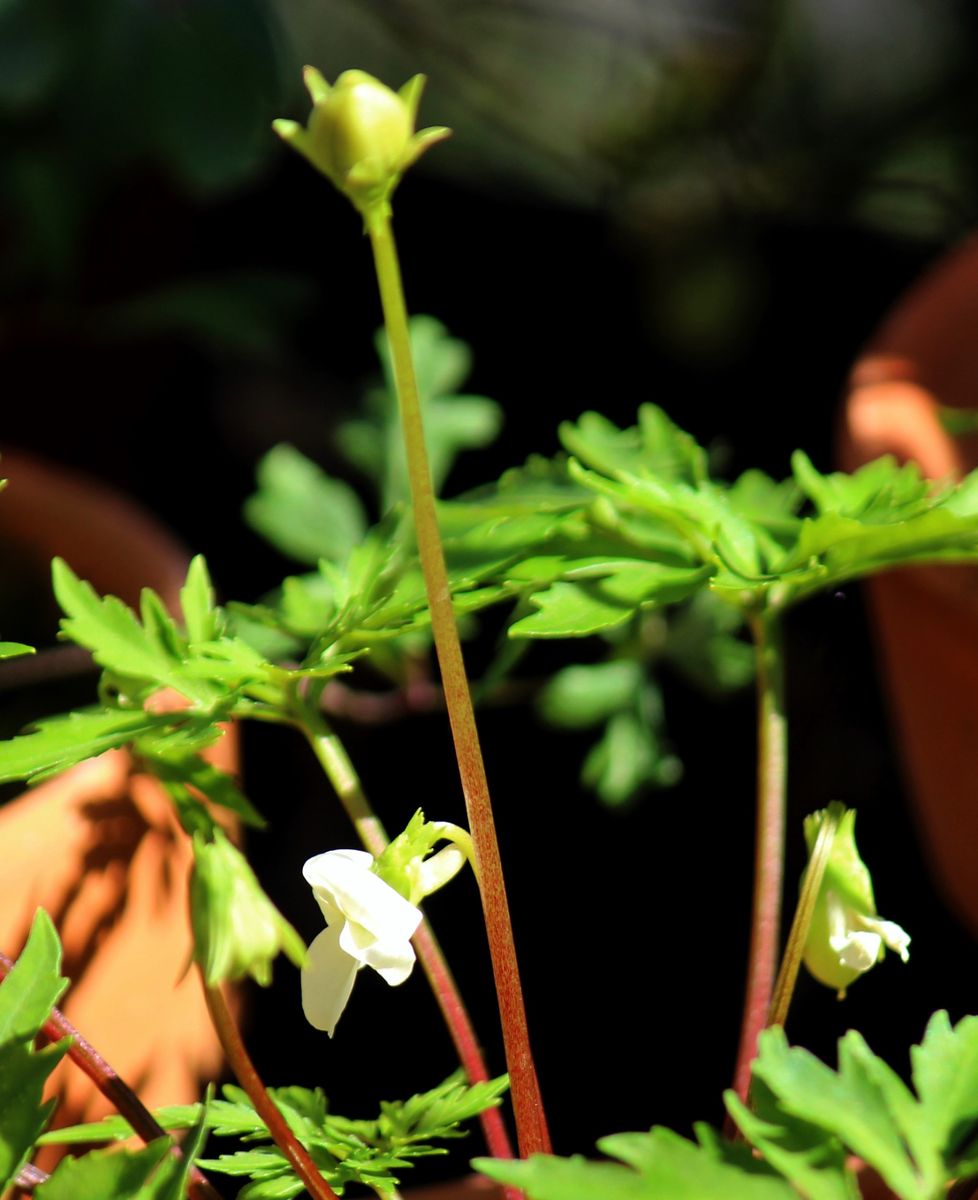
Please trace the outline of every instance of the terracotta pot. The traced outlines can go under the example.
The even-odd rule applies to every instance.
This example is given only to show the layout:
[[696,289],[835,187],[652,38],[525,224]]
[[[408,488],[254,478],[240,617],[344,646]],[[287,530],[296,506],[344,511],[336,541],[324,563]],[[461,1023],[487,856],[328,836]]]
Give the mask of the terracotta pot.
[[[186,973],[190,944],[187,897],[190,857],[187,841],[172,817],[172,808],[156,781],[136,773],[128,753],[116,750],[82,764],[0,808],[0,896],[0,948],[13,957],[20,951],[36,908],[43,905],[55,920],[64,943],[64,972],[73,982],[62,1005],[68,1017],[149,1106],[196,1101],[200,1082],[220,1074],[222,1059],[195,973]],[[17,453],[3,456],[2,468],[9,485],[0,500],[0,540],[14,541],[46,577],[52,555],[59,554],[97,589],[136,603],[142,586],[152,586],[172,609],[186,571],[187,553],[168,533],[127,500],[96,482]],[[62,1100],[56,1119],[59,1125],[102,1116],[111,1109],[82,1072],[65,1060],[54,1079]],[[219,745],[222,767],[231,768],[237,763],[234,739],[226,736]],[[3,630],[4,637],[17,638],[16,630]]]
[[[978,770],[978,567],[905,568],[871,580],[869,591],[892,711],[925,845],[938,886],[954,910],[978,934],[978,873],[974,866],[974,848],[978,843],[978,801],[974,792]],[[978,465],[978,437],[952,438],[940,422],[939,406],[978,409],[978,239],[968,240],[925,276],[889,316],[851,373],[841,429],[841,460],[848,470],[886,453],[916,461],[929,478],[958,477]]]

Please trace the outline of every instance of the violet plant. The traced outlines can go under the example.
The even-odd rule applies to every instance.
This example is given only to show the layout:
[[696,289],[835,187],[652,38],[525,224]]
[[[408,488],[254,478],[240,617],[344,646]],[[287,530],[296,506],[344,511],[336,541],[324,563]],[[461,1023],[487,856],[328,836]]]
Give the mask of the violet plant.
[[[845,582],[909,562],[978,562],[978,474],[959,483],[929,484],[913,466],[882,459],[853,474],[823,474],[799,451],[784,482],[750,470],[730,484],[711,476],[706,451],[651,404],[623,431],[593,411],[560,427],[563,454],[535,458],[479,491],[446,501],[435,494],[454,453],[492,437],[495,409],[481,397],[454,397],[464,353],[432,319],[408,319],[391,225],[392,197],[405,169],[448,131],[414,129],[423,79],[394,92],[362,72],[347,72],[332,86],[307,70],[313,110],[307,127],[277,121],[276,129],[354,203],[372,247],[385,320],[383,355],[389,385],[340,436],[351,462],[368,469],[379,489],[380,518],[371,525],[354,491],[284,446],[263,462],[248,519],[278,546],[311,567],[260,603],[217,606],[203,559],[191,563],[177,619],[147,590],[137,614],[113,597],[100,597],[62,561],[52,567],[64,636],[89,650],[102,672],[97,705],[50,719],[0,746],[0,780],[40,780],[113,747],[128,746],[165,787],[196,856],[190,899],[194,954],[210,1013],[240,1086],[151,1115],[53,1007],[64,990],[57,934],[43,911],[19,960],[0,967],[0,1189],[15,1185],[45,1200],[158,1200],[215,1194],[203,1171],[242,1177],[244,1200],[341,1195],[353,1184],[393,1197],[405,1168],[479,1114],[489,1152],[476,1167],[531,1200],[662,1200],[721,1195],[736,1200],[845,1200],[860,1195],[856,1155],[902,1200],[934,1200],[978,1168],[978,1018],[935,1014],[911,1055],[914,1092],[852,1032],[841,1041],[837,1072],[786,1040],[783,1030],[800,965],[832,989],[845,990],[890,950],[905,959],[910,939],[898,923],[878,917],[870,875],[856,850],[853,812],[831,803],[804,824],[810,855],[785,947],[781,945],[787,745],[782,624],[792,606]],[[664,1129],[608,1136],[598,1145],[606,1161],[553,1157],[525,1017],[513,934],[472,700],[501,681],[536,639],[604,639],[606,659],[567,669],[546,688],[543,711],[563,724],[604,728],[584,771],[609,799],[669,778],[644,631],[651,620],[691,671],[736,684],[752,666],[758,693],[757,863],[747,991],[736,1078],[726,1098],[732,1137],[700,1125],[692,1142]],[[320,1090],[264,1086],[248,1057],[225,988],[246,975],[265,985],[280,951],[302,971],[301,1005],[312,1024],[332,1037],[365,965],[396,987],[421,960],[458,1051],[460,1073],[366,1121],[337,1116]],[[265,822],[235,782],[204,757],[229,720],[287,725],[306,739],[364,847],[323,847],[302,868],[327,925],[308,949],[272,904],[217,814],[259,829]],[[405,830],[389,840],[330,721],[330,691],[366,662],[396,682],[434,645],[470,828],[405,812]],[[520,1160],[515,1160],[498,1107],[508,1078],[490,1079],[468,1016],[420,903],[469,864],[478,881],[494,970]],[[81,1063],[118,1106],[118,1117],[50,1133],[43,1081],[65,1053]],[[468,682],[457,624],[492,606],[508,606],[507,644],[483,681]],[[30,1162],[39,1144],[114,1142],[137,1133],[148,1145],[66,1158],[48,1179]],[[243,1139],[235,1152],[204,1157],[207,1135]],[[170,1134],[192,1131],[176,1156]],[[617,757],[639,759],[616,779]],[[26,653],[23,644],[2,643],[0,654]]]

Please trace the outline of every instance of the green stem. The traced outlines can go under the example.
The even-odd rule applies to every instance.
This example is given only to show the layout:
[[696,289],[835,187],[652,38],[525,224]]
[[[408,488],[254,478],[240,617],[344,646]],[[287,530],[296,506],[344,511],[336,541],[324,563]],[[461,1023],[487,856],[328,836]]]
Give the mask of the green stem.
[[214,1026],[233,1072],[266,1126],[271,1136],[281,1150],[313,1200],[338,1200],[337,1195],[324,1178],[308,1153],[292,1132],[282,1114],[269,1095],[248,1054],[235,1021],[219,987],[210,987],[204,982],[206,1003]]
[[784,704],[784,674],[779,613],[769,611],[755,614],[751,620],[757,667],[758,733],[756,844],[752,922],[745,1002],[733,1089],[745,1101],[749,1092],[751,1065],[756,1055],[757,1038],[769,1020],[779,949],[784,856],[787,767],[787,728]]
[[784,1026],[787,1017],[814,911],[838,826],[838,816],[830,808],[826,813],[810,856],[775,987],[767,1024]]
[[530,1045],[514,940],[485,769],[451,599],[427,455],[398,258],[389,219],[383,212],[367,219],[399,401],[419,554],[425,581],[433,635],[475,851],[477,873],[495,981],[521,1156],[550,1151],[550,1140]]
[[[365,848],[377,858],[390,842],[385,829],[373,810],[363,789],[361,781],[342,743],[319,713],[306,706],[302,709],[300,720],[302,729],[353,824]],[[460,1062],[471,1084],[488,1080],[489,1074],[470,1017],[450,969],[430,924],[425,918],[412,939],[424,970],[440,1008]],[[512,1146],[499,1108],[490,1108],[479,1115],[489,1152],[495,1158],[513,1158]]]

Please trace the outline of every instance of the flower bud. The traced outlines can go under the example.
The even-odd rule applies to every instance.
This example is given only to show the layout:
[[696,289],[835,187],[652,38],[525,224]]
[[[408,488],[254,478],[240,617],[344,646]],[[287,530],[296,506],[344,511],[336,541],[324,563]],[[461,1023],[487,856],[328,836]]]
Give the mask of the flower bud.
[[244,857],[218,828],[210,840],[202,834],[195,835],[193,844],[195,863],[190,882],[190,906],[194,943],[193,959],[200,965],[207,986],[239,979],[249,973],[261,986],[267,986],[271,979],[271,963],[281,950],[299,967],[305,963],[305,951],[301,938],[269,900]]
[[[812,917],[803,957],[807,969],[820,982],[838,991],[841,998],[850,984],[884,957],[886,948],[893,949],[906,963],[910,938],[900,926],[877,917],[871,877],[857,850],[854,835],[855,810],[837,809],[838,824]],[[828,811],[824,810],[805,818],[804,831],[810,855]]]
[[396,93],[363,70],[346,70],[331,87],[315,69],[307,66],[303,76],[314,105],[305,129],[294,121],[276,120],[272,127],[342,191],[366,217],[389,214],[389,200],[404,171],[432,144],[448,136],[450,131],[439,127],[413,132],[424,76],[415,76]]

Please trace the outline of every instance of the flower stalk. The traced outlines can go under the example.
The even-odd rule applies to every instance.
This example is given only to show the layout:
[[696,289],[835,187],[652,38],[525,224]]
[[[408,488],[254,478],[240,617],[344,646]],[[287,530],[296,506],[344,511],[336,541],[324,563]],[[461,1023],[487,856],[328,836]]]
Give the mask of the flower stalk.
[[811,853],[775,986],[767,1022],[769,1026],[785,1024],[817,903],[838,827],[838,814],[830,807],[820,828]]
[[425,580],[434,641],[475,851],[476,868],[496,987],[521,1156],[550,1152],[550,1140],[530,1044],[514,940],[485,769],[452,604],[429,467],[399,264],[390,219],[382,207],[366,214],[366,226],[372,247],[401,416],[419,555]]
[[308,1153],[292,1132],[281,1113],[269,1095],[245,1047],[238,1028],[219,986],[210,987],[204,982],[205,999],[213,1023],[232,1070],[276,1143],[280,1148],[313,1200],[338,1200],[337,1195],[324,1178]]
[[784,699],[784,671],[780,613],[770,610],[754,614],[750,621],[757,667],[758,739],[755,862],[751,931],[744,1010],[733,1087],[740,1099],[746,1102],[758,1037],[769,1021],[778,960],[784,861],[787,766],[787,724]]

